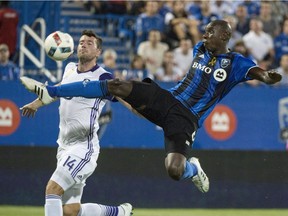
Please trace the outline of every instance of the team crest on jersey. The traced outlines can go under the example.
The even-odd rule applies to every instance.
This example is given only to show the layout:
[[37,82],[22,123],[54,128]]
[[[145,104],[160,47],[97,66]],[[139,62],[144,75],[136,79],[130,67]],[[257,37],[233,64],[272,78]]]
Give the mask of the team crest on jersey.
[[228,67],[229,66],[231,61],[229,60],[231,59],[222,59],[221,62],[221,67],[224,68]]
[[213,74],[214,78],[216,81],[221,82],[225,80],[227,76],[227,72],[223,69],[222,68],[220,69],[215,70]]
[[84,79],[82,83],[83,83],[84,87],[86,87],[87,83],[90,82],[90,79]]

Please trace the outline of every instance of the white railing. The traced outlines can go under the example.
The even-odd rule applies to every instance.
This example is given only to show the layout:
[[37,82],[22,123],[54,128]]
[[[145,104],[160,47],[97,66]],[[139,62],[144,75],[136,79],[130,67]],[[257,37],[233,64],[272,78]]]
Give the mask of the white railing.
[[[34,21],[33,25],[39,24],[40,28],[40,36],[36,34],[34,30],[27,25],[23,25],[21,29],[20,38],[20,49],[19,60],[20,74],[21,76],[25,75],[25,71],[24,67],[25,63],[25,56],[39,69],[40,69],[41,74],[42,73],[46,76],[53,82],[58,82],[61,80],[62,74],[62,62],[60,61],[55,61],[57,66],[57,77],[54,76],[45,66],[45,57],[44,42],[46,35],[46,24],[44,19],[42,18],[38,18]],[[40,52],[40,56],[39,59],[26,47],[25,42],[26,34],[29,34],[39,45]]]

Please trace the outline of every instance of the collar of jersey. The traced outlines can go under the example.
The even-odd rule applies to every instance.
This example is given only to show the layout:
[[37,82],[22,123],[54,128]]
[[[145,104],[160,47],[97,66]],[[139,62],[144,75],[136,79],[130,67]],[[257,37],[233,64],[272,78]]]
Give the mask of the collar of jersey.
[[83,73],[92,72],[96,71],[99,67],[99,65],[97,64],[90,69],[86,71],[82,72],[78,70],[78,63],[77,66],[77,73]]

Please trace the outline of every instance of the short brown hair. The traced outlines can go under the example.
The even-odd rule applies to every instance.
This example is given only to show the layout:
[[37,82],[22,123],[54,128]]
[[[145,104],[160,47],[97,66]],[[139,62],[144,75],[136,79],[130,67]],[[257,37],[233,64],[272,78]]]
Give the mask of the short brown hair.
[[101,49],[102,49],[102,38],[95,33],[91,30],[83,30],[81,36],[85,35],[89,37],[93,37],[97,39],[97,42],[96,43],[98,48]]

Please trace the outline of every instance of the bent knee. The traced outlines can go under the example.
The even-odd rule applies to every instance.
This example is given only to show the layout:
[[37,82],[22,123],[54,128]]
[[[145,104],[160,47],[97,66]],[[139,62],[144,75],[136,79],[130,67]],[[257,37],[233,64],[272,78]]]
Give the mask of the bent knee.
[[108,85],[108,92],[113,95],[115,96],[122,97],[127,97],[130,93],[132,89],[132,83],[127,81],[123,81],[118,79],[113,79],[115,80],[109,80]]
[[183,174],[184,170],[184,168],[183,167],[171,165],[172,166],[168,166],[167,169],[168,175],[173,179],[177,181],[179,181],[181,178]]

